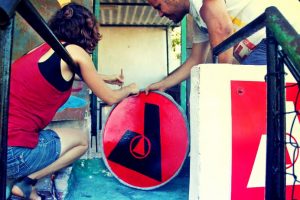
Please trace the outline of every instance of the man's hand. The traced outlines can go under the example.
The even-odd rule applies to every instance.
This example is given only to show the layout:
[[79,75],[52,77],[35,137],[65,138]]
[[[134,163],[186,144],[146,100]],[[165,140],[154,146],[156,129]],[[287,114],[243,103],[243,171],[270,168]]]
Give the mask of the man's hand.
[[158,82],[151,84],[150,85],[146,87],[145,92],[147,96],[149,92],[150,91],[157,90],[162,92],[166,90],[167,88],[165,86],[163,81],[159,81],[161,82]]
[[132,83],[126,87],[130,88],[129,89],[131,95],[135,95],[139,94],[139,89],[136,83]]

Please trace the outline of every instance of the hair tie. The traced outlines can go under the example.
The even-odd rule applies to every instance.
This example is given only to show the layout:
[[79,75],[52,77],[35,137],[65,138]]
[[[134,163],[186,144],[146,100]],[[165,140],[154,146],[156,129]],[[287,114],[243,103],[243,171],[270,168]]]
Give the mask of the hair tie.
[[73,15],[73,9],[71,8],[67,8],[65,12],[64,11],[64,16],[66,19],[70,19]]

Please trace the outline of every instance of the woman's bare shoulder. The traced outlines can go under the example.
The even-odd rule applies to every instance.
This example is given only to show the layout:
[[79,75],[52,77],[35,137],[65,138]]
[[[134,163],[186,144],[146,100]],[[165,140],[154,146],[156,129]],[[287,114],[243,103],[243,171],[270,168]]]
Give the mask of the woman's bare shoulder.
[[83,48],[79,46],[74,44],[69,44],[71,45],[67,45],[66,48],[68,52],[69,52],[72,57],[73,58],[77,60],[86,59],[87,57],[91,57],[90,56]]

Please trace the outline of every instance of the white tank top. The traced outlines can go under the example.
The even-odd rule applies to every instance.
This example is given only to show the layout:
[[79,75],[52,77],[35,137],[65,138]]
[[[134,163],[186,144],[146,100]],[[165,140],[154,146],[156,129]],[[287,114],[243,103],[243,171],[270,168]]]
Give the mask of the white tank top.
[[[266,8],[272,5],[271,0],[225,0],[227,10],[232,20],[234,28],[234,31],[238,31],[240,29],[244,26],[252,21],[265,11]],[[200,16],[199,12],[203,2],[203,0],[190,0],[190,14],[194,20],[194,31],[193,42],[198,43],[206,41],[209,39],[208,36],[206,25],[203,20]],[[240,61],[244,59],[256,46],[265,36],[265,29],[261,29],[261,30],[252,35],[238,44],[234,48],[234,56]]]

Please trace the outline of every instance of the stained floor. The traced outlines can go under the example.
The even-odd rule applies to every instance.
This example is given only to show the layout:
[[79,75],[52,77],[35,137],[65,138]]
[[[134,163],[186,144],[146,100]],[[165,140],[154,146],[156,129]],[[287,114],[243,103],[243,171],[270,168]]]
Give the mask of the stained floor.
[[80,160],[76,162],[73,168],[72,174],[69,181],[69,191],[66,200],[188,200],[189,182],[189,164],[188,159],[184,164],[181,170],[178,175],[166,184],[156,189],[152,190],[141,190],[128,187],[119,182],[109,171],[104,164],[102,158],[96,158],[94,159]]

